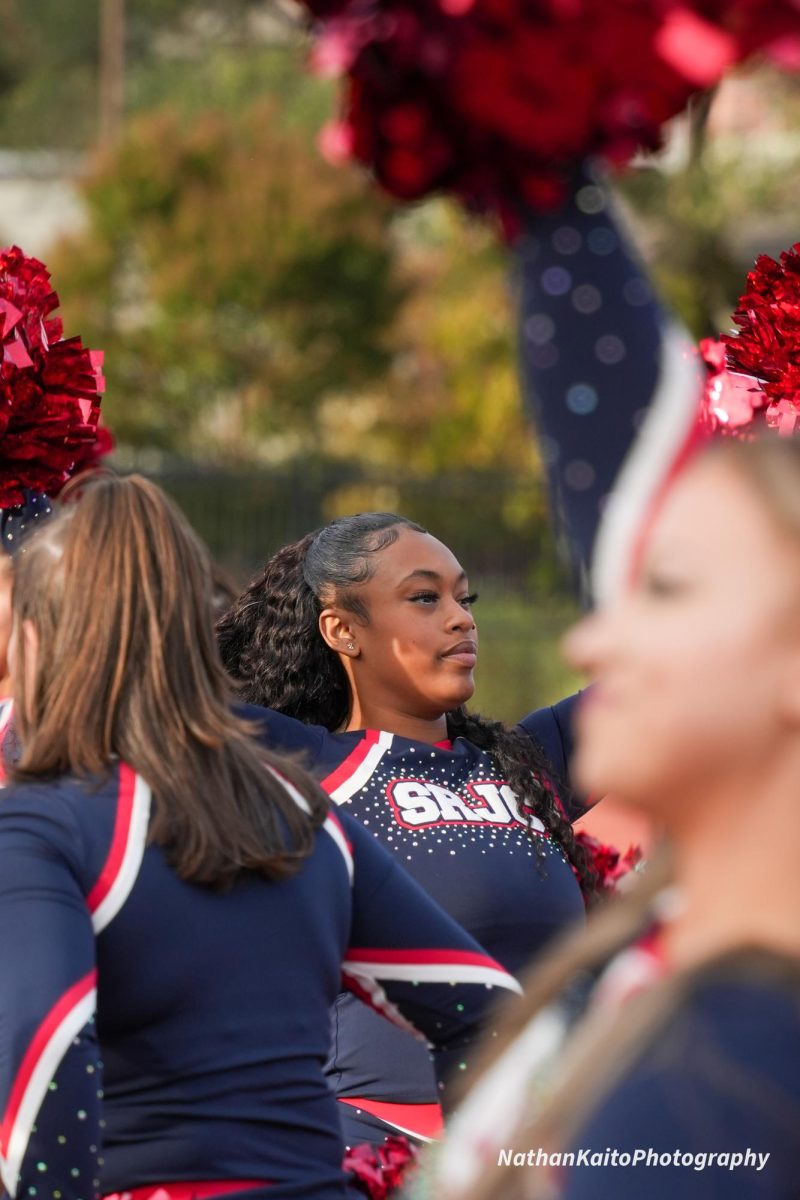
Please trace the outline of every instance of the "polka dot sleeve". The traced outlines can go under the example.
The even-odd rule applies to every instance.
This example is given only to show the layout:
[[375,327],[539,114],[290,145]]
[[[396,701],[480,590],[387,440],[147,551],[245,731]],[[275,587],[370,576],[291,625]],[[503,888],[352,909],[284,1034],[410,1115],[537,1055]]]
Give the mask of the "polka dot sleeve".
[[536,425],[554,515],[568,546],[576,576],[584,591],[592,546],[602,507],[643,416],[655,394],[671,345],[663,335],[670,318],[652,290],[643,266],[631,246],[605,185],[585,168],[579,173],[571,200],[558,212],[534,216],[514,247],[520,312],[521,367],[526,402]]

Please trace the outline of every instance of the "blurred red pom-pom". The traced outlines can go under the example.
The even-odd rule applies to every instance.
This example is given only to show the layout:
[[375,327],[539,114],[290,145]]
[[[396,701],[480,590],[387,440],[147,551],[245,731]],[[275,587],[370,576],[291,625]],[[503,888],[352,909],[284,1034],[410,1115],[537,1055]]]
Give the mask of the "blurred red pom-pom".
[[742,57],[754,53],[760,53],[782,68],[795,71],[800,69],[800,0],[710,0],[707,6],[712,17],[725,25],[733,31],[739,43]]
[[605,843],[581,829],[575,836],[576,843],[583,849],[596,876],[597,888],[602,895],[616,892],[620,880],[636,867],[642,861],[642,852],[640,846],[630,846],[624,854],[613,846]]
[[103,356],[84,348],[79,337],[63,339],[62,322],[50,314],[60,305],[45,266],[15,246],[0,252],[0,508],[20,504],[25,500],[24,489],[56,495],[75,468],[77,461],[86,457],[95,442],[104,382],[101,370]]
[[789,250],[782,252],[778,261],[766,255],[760,256],[747,278],[747,287],[734,314],[739,333],[723,335],[728,369],[751,376],[765,394],[765,424],[783,434],[792,434],[800,414],[800,241]]
[[743,52],[743,43],[734,26],[735,4],[710,0],[306,0],[313,17],[323,18],[313,59],[320,70],[346,75],[342,119],[350,135],[339,139],[353,157],[370,166],[381,186],[400,199],[412,201],[438,189],[453,192],[471,205],[510,215],[522,204],[542,207],[558,202],[575,161],[598,153],[614,164],[627,162],[635,151],[659,147],[664,123],[683,109],[694,91],[714,85]]
[[371,1200],[386,1200],[405,1180],[410,1167],[416,1162],[418,1151],[405,1136],[388,1136],[382,1145],[375,1146],[367,1143],[357,1145],[348,1151],[344,1158],[343,1167],[353,1178],[354,1185]]

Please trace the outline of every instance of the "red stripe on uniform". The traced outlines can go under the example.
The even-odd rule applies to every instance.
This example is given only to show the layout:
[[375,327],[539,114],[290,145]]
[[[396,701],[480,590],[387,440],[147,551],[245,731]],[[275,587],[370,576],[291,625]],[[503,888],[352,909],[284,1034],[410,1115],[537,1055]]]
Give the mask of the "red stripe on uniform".
[[119,873],[129,839],[136,779],[136,774],[127,764],[121,763],[119,770],[119,785],[115,823],[110,849],[100,874],[87,898],[87,904],[90,912],[94,913],[108,894]]
[[162,1184],[153,1184],[127,1190],[121,1193],[107,1194],[102,1200],[154,1200],[158,1196],[166,1196],[168,1200],[206,1200],[206,1198],[242,1192],[272,1186],[268,1181],[249,1180],[235,1181],[218,1180],[212,1181],[169,1182]]
[[342,974],[342,984],[343,990],[349,991],[359,1000],[378,1014],[394,1023],[388,1007],[376,1001],[368,990],[364,988],[358,979],[343,969]]
[[372,747],[379,741],[380,732],[375,730],[367,730],[363,738],[349,755],[334,771],[321,781],[320,787],[330,794],[348,780],[363,762]]
[[66,992],[50,1011],[35,1032],[15,1078],[0,1128],[0,1150],[4,1156],[7,1154],[9,1139],[14,1126],[19,1108],[32,1075],[42,1054],[60,1025],[75,1007],[91,992],[96,982],[96,970],[93,969]]
[[497,970],[505,973],[504,968],[494,959],[486,955],[474,952],[449,949],[414,949],[402,950],[350,947],[344,962],[410,965],[458,965],[482,967]]
[[412,1104],[382,1101],[361,1098],[337,1097],[339,1102],[360,1109],[386,1123],[409,1132],[413,1135],[430,1140],[440,1137],[443,1131],[443,1117],[441,1107],[435,1103],[422,1103]]

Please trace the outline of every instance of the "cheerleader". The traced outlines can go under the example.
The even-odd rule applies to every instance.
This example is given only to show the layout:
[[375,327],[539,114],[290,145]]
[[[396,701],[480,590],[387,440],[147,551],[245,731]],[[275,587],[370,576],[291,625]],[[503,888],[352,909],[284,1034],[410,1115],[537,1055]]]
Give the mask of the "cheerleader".
[[[364,514],[337,521],[278,552],[218,626],[223,658],[247,699],[269,707],[259,711],[269,745],[304,753],[304,760],[341,811],[349,812],[457,921],[486,938],[492,953],[513,973],[564,924],[582,919],[581,882],[589,893],[593,882],[563,806],[553,787],[554,770],[565,768],[569,702],[527,718],[516,732],[466,712],[463,706],[472,693],[478,643],[468,579],[450,550],[415,524],[390,514]],[[428,1139],[439,1131],[439,1099],[424,1050],[390,1029],[388,1038],[363,1007],[343,996],[337,1004],[330,1073],[341,1100],[348,1144],[378,1138],[395,1129]]]
[[408,1032],[415,1030],[435,1046],[442,1071],[455,1069],[494,992],[518,988],[513,979],[444,913],[347,812],[330,813],[327,798],[295,764],[264,752],[249,725],[230,712],[226,679],[212,635],[212,568],[186,522],[151,483],[133,478],[94,478],[28,542],[15,567],[11,660],[22,753],[0,807],[0,1078],[2,1178],[8,1196],[87,1200],[102,1196],[198,1198],[235,1192],[323,1200],[350,1195],[336,1106],[322,1071],[329,1047],[330,1008],[343,985]]
[[[800,837],[800,636],[796,601],[800,567],[800,441],[792,434],[797,422],[797,341],[798,245],[775,261],[760,257],[734,316],[740,331],[705,351],[713,369],[700,410],[667,412],[673,449],[642,437],[615,502],[627,508],[646,484],[652,498],[629,545],[617,545],[631,581],[574,630],[566,643],[572,663],[597,681],[578,713],[577,781],[654,817],[667,836],[669,853],[622,903],[544,962],[527,981],[526,998],[487,1049],[489,1063],[457,1113],[426,1192],[441,1200],[626,1200],[641,1196],[706,1200],[789,1200],[797,1194],[797,1132],[800,1127],[800,885],[795,864]],[[697,454],[710,432],[717,443]],[[778,838],[761,838],[762,830],[780,830]]]
[[[570,791],[568,770],[574,697],[524,717],[514,730],[465,709],[473,693],[478,639],[468,575],[448,548],[414,523],[391,514],[361,514],[335,521],[276,553],[218,626],[222,656],[244,699],[272,710],[262,717],[270,745],[300,751],[325,789],[393,852],[418,881],[513,973],[542,951],[554,934],[583,919],[585,903],[596,891],[592,868],[571,826],[584,807]],[[644,411],[662,401],[670,386],[692,393],[693,367],[683,368],[682,340],[662,311],[615,217],[608,195],[598,180],[581,171],[567,206],[540,219],[516,246],[523,310],[522,346],[525,384],[547,451],[544,457],[553,504],[570,539],[579,577],[589,558],[600,507]],[[362,1008],[346,997],[339,1001],[330,1073],[341,1101],[348,1143],[378,1139],[397,1129],[430,1139],[441,1129],[439,1098],[425,1055],[392,1030],[382,1030]]]

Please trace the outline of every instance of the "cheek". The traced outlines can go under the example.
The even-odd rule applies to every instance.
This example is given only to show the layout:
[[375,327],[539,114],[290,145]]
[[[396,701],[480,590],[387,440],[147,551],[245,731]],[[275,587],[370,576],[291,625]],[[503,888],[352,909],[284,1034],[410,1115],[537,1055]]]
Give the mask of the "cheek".
[[578,747],[572,767],[578,785],[583,790],[599,794],[611,793],[643,807],[672,806],[700,782],[756,760],[776,732],[774,709],[775,683],[774,663],[760,642],[730,636],[665,640],[669,653],[647,645],[606,681],[582,709],[578,721]]

